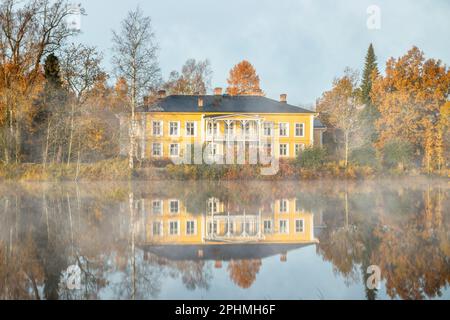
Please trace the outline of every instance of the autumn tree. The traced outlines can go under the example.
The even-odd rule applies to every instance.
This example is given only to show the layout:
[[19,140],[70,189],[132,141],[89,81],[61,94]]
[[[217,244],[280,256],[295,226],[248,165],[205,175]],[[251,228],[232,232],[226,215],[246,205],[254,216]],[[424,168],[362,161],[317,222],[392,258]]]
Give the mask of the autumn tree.
[[261,95],[263,94],[260,87],[260,79],[251,63],[244,59],[243,61],[234,66],[230,71],[229,78],[227,79],[228,85],[227,92],[231,95]]
[[164,85],[164,89],[170,94],[187,95],[200,94],[205,95],[211,86],[211,82],[212,72],[209,60],[197,61],[194,59],[188,59],[185,63],[182,68],[181,74],[176,71],[171,71],[168,81]]
[[21,160],[22,134],[29,122],[30,114],[33,110],[31,105],[40,89],[42,82],[41,61],[43,57],[56,51],[70,37],[79,32],[69,28],[65,20],[72,12],[70,5],[64,0],[34,0],[24,3],[18,0],[5,0],[0,3],[0,59],[2,86],[1,107],[5,112],[6,118],[2,125],[7,126],[7,130],[2,130],[4,145],[3,160],[8,163],[12,160],[17,162]]
[[366,127],[368,135],[367,142],[371,143],[375,141],[377,136],[375,122],[379,116],[379,112],[374,104],[373,104],[371,96],[372,86],[372,79],[379,74],[376,55],[372,44],[370,44],[367,53],[365,60],[365,65],[362,78],[361,85],[361,96],[362,102],[365,106],[364,110],[361,113],[361,119]]
[[358,74],[350,69],[347,69],[344,76],[334,80],[332,89],[324,93],[317,103],[316,109],[320,114],[321,119],[328,127],[341,131],[335,136],[338,141],[338,145],[343,146],[345,165],[347,168],[350,151],[362,144],[362,135],[361,130],[360,115],[363,108],[360,97],[358,81]]
[[147,95],[151,91],[156,89],[161,81],[160,70],[157,59],[157,53],[158,47],[155,41],[155,37],[151,23],[151,18],[144,15],[139,7],[134,10],[127,13],[127,17],[122,21],[120,31],[113,31],[113,62],[116,76],[124,78],[129,86],[129,97],[131,116],[131,124],[129,132],[130,143],[129,146],[129,164],[130,168],[134,168],[134,158],[137,152],[136,143],[136,137],[137,127],[135,111],[140,99]]
[[[67,159],[67,164],[70,164],[72,158],[73,144],[76,127],[76,112],[78,112],[78,119],[82,119],[80,115],[88,97],[88,92],[94,89],[94,85],[99,83],[98,80],[105,78],[105,73],[101,68],[102,56],[95,47],[86,46],[81,44],[72,44],[62,50],[62,77],[66,85],[70,90],[74,97],[70,104],[69,138],[68,142]],[[81,144],[81,133],[78,131],[78,143]]]
[[230,261],[228,268],[232,281],[240,287],[245,289],[250,288],[256,279],[256,275],[257,275],[261,267],[262,263],[258,258],[253,260],[244,260]]
[[377,122],[377,127],[379,131],[377,146],[381,148],[394,137],[413,144],[415,153],[422,156],[424,165],[429,172],[443,164],[443,123],[448,120],[441,112],[444,105],[447,101],[450,93],[450,71],[440,60],[430,59],[425,59],[424,53],[414,46],[407,54],[397,59],[391,58],[386,65],[386,75],[377,77],[374,81],[371,96],[380,113],[380,118]]

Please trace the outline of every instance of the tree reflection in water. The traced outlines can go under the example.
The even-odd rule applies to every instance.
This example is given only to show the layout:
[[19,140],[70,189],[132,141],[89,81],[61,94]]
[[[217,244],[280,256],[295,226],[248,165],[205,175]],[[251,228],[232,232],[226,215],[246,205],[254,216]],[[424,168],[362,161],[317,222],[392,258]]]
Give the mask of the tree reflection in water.
[[[336,277],[343,277],[347,284],[357,284],[364,287],[368,277],[366,270],[371,264],[381,267],[383,286],[388,298],[415,299],[439,298],[450,282],[450,222],[448,186],[445,181],[415,180],[354,183],[312,182],[300,184],[292,182],[198,183],[154,182],[146,184],[44,184],[0,185],[0,299],[152,299],[160,297],[169,279],[180,282],[187,291],[210,290],[217,274],[224,271],[228,274],[229,288],[251,289],[258,281],[268,281],[262,273],[266,260],[275,255],[282,255],[282,262],[288,251],[301,250],[299,245],[307,242],[274,236],[278,231],[278,219],[287,219],[291,229],[296,228],[293,211],[301,210],[304,219],[301,232],[318,238],[317,253],[327,263],[332,264]],[[184,211],[179,213],[208,221],[208,200],[217,198],[224,214],[218,213],[220,221],[226,221],[226,210],[235,212],[235,219],[242,219],[242,213],[258,212],[263,220],[271,216],[274,229],[253,240],[259,243],[254,249],[238,249],[247,245],[234,247],[222,240],[209,246],[202,242],[185,243],[185,230],[164,242],[148,235],[152,217],[148,205],[152,199],[178,199]],[[81,267],[81,290],[68,290],[62,278],[64,271],[73,263]],[[283,198],[291,205],[280,217],[271,214],[281,208],[277,204]],[[379,291],[365,289],[367,299],[379,298]],[[313,214],[314,226],[308,224],[308,216]],[[270,228],[259,220],[261,228]],[[181,251],[175,251],[175,244]]]

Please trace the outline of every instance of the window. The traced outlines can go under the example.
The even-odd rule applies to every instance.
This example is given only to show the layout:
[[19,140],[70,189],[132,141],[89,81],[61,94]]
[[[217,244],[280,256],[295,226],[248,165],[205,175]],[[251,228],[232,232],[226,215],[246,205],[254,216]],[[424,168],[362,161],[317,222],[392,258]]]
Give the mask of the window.
[[179,156],[179,144],[170,144],[170,156],[176,157]]
[[288,144],[280,144],[280,156],[285,157],[289,156],[288,155]]
[[207,132],[209,136],[216,135],[218,134],[218,124],[216,123],[210,122],[208,123]]
[[304,137],[304,123],[296,123],[295,126],[295,136],[298,137]]
[[234,233],[234,223],[232,222],[226,222],[225,227],[225,233],[229,233],[232,234]]
[[187,221],[186,224],[186,234],[189,235],[195,235],[196,232],[195,227],[195,221]]
[[209,144],[209,155],[212,156],[216,156],[217,154],[217,145],[216,143],[213,143]]
[[242,132],[246,135],[250,135],[251,131],[251,127],[249,122],[245,122],[247,123],[242,123]]
[[179,201],[177,200],[170,200],[170,213],[179,213]]
[[234,129],[234,123],[230,122],[231,123],[225,123],[225,135],[233,135]]
[[272,136],[273,127],[273,123],[269,122],[265,122],[263,126],[264,134],[264,136]]
[[295,144],[295,156],[298,157],[299,157],[301,153],[304,149],[304,144]]
[[248,222],[243,223],[242,221],[241,226],[243,233],[250,234],[250,223]]
[[282,137],[288,137],[289,135],[289,124],[287,123],[280,123],[279,126],[279,136]]
[[217,234],[217,230],[218,230],[217,226],[217,222],[215,220],[214,222],[210,222],[208,225],[208,234]]
[[208,206],[209,212],[210,214],[214,214],[218,212],[218,199],[213,198],[208,200]]
[[155,157],[162,157],[163,155],[162,144],[160,143],[153,143],[152,146],[152,155]]
[[179,122],[170,122],[169,127],[169,135],[172,136],[179,136]]
[[303,233],[304,231],[304,220],[296,220],[295,223],[295,227],[296,233]]
[[282,234],[288,234],[289,232],[288,225],[288,221],[286,220],[280,220],[279,223],[279,232]]
[[153,136],[162,136],[163,126],[163,125],[162,121],[153,121],[152,124],[152,132]]
[[162,201],[158,200],[154,200],[153,202],[152,200],[152,214],[157,215],[163,214],[162,213]]
[[196,123],[194,122],[186,122],[186,136],[189,136],[194,137],[196,134]]
[[288,211],[288,206],[289,208],[288,202],[289,204],[288,200],[283,199],[281,200],[280,201],[280,212],[283,213],[287,213]]
[[178,235],[179,233],[179,226],[178,221],[170,221],[169,224],[169,234],[172,235]]
[[155,236],[161,236],[162,234],[162,227],[161,222],[153,222],[152,229],[152,234]]
[[267,234],[272,232],[272,221],[268,220],[267,220],[265,221],[264,222],[264,233]]
[[265,143],[264,146],[265,155],[270,156],[272,156],[272,144],[270,143]]

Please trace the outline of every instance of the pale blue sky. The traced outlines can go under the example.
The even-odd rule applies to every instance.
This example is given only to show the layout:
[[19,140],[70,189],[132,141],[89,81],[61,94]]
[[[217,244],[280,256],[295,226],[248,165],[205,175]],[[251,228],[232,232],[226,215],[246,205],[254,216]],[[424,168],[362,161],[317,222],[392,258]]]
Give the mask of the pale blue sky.
[[[98,46],[105,56],[105,68],[110,69],[111,29],[117,29],[126,12],[139,4],[146,14],[151,17],[160,49],[159,59],[164,79],[174,69],[179,70],[187,58],[210,59],[214,73],[212,86],[226,87],[226,81],[230,68],[243,59],[248,59],[255,67],[261,79],[261,86],[268,97],[278,99],[280,93],[287,93],[289,103],[297,105],[311,103],[330,87],[334,77],[341,75],[346,66],[361,70],[368,45],[373,41],[380,66],[384,67],[386,59],[391,56],[399,57],[415,44],[429,57],[438,58],[449,64],[450,60],[449,32],[450,28],[450,0],[379,0],[348,0],[344,1],[328,0],[229,0],[225,1],[195,0],[184,1],[176,0],[80,0],[88,14],[81,20],[82,34],[79,41]],[[381,30],[369,30],[366,25],[367,17],[367,7],[374,4],[381,8]]]

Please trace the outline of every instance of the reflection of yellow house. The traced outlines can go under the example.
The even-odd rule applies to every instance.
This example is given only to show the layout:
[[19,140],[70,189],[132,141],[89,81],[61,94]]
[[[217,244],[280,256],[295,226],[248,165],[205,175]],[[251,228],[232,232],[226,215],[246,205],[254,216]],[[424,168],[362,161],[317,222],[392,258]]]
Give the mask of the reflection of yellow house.
[[232,209],[217,199],[211,198],[205,206],[205,212],[194,213],[188,212],[182,201],[175,199],[154,199],[144,200],[145,222],[145,243],[155,245],[194,245],[252,243],[267,244],[309,244],[318,242],[314,235],[314,215],[303,210],[296,199],[278,199],[267,208],[259,208],[248,211],[244,208]]

